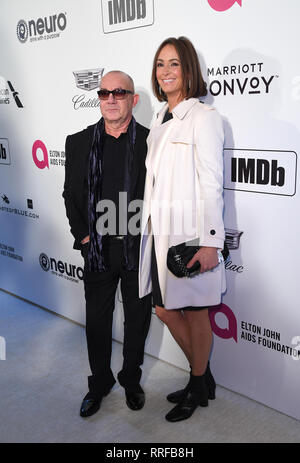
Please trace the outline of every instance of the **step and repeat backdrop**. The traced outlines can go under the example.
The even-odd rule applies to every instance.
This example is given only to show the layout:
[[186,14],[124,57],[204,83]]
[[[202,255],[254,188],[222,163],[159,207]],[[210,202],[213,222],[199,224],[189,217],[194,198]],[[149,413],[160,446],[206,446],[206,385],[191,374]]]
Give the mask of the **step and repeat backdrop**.
[[[300,123],[299,0],[257,0],[87,0],[83,3],[78,0],[0,0],[0,31],[1,48],[0,79],[0,288],[77,322],[85,324],[82,259],[79,252],[72,249],[73,241],[66,218],[62,194],[64,179],[65,137],[99,120],[100,113],[96,90],[104,73],[118,68],[133,76],[140,101],[134,113],[137,120],[148,128],[161,106],[152,95],[150,83],[152,60],[159,44],[167,37],[185,35],[195,44],[209,92],[204,102],[214,105],[222,116],[225,130],[224,163],[224,187],[226,240],[231,252],[226,267],[228,288],[221,305],[210,312],[214,338],[211,361],[217,383],[292,416],[300,419],[300,305],[299,300],[300,270],[300,207],[297,166],[300,149]],[[165,327],[154,314],[145,352],[188,370],[186,361]],[[122,299],[117,293],[113,338],[122,342],[123,329]],[[9,338],[6,342],[9,362]]]

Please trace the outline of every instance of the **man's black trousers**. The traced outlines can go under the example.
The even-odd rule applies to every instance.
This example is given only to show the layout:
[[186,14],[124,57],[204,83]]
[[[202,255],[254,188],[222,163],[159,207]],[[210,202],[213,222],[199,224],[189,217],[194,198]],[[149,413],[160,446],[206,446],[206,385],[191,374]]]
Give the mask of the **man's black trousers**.
[[[92,375],[88,377],[89,391],[96,397],[107,394],[116,381],[111,369],[112,333],[112,326],[116,292],[119,281],[121,282],[121,292],[123,304],[124,318],[123,363],[122,369],[118,374],[118,381],[126,389],[134,391],[139,384],[142,372],[140,366],[143,362],[145,341],[149,330],[151,315],[151,295],[140,299],[138,293],[138,272],[124,269],[123,264],[123,240],[111,237],[104,240],[103,249],[108,267],[104,273],[88,272],[86,264],[84,271],[84,282],[86,305],[86,332],[89,361]],[[86,260],[88,247],[86,244],[83,254]]]

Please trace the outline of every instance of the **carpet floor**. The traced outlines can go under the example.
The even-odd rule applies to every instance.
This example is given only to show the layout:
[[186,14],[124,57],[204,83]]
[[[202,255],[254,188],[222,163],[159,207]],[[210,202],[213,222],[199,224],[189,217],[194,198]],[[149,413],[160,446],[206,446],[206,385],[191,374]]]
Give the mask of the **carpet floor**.
[[[103,399],[100,410],[92,417],[84,419],[79,416],[80,404],[87,391],[87,377],[90,373],[88,365],[84,327],[28,303],[0,290],[0,336],[1,348],[0,372],[1,401],[0,443],[293,443],[300,442],[300,422],[245,397],[218,386],[216,400],[209,402],[209,407],[197,409],[189,420],[177,423],[168,423],[163,416],[173,407],[165,398],[168,393],[185,386],[187,375],[185,371],[147,355],[144,359],[142,385],[146,394],[146,403],[141,411],[132,411],[126,406],[123,389],[117,383],[108,396]],[[113,342],[112,369],[116,373],[120,370],[122,361],[122,344]]]

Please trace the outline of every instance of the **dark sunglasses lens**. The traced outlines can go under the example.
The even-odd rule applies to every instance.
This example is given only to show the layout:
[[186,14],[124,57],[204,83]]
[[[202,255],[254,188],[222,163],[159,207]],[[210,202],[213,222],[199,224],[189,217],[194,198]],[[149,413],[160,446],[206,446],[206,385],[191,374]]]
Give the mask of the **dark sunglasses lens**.
[[123,99],[126,95],[126,90],[122,89],[116,89],[112,92],[113,94],[113,96],[117,99]]
[[105,100],[109,98],[109,96],[110,92],[106,90],[100,90],[97,92],[99,97],[101,100]]
[[103,100],[107,100],[109,97],[110,93],[112,94],[115,99],[120,100],[118,99],[123,99],[126,95],[126,90],[122,89],[116,89],[111,91],[105,90],[100,90],[97,92],[100,99]]

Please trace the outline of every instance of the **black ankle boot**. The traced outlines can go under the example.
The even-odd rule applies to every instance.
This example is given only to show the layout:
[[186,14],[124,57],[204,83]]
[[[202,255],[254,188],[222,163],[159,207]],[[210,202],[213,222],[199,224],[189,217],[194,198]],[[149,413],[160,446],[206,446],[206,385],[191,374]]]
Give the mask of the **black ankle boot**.
[[175,422],[184,420],[189,418],[194,412],[198,405],[204,407],[208,406],[208,392],[205,380],[205,375],[199,376],[195,376],[191,375],[189,389],[182,399],[166,416],[166,420],[171,422]]
[[[205,376],[205,380],[208,390],[208,399],[213,400],[215,399],[215,394],[216,384],[212,374],[210,370],[210,366],[209,361],[204,375]],[[184,397],[187,393],[188,392],[191,379],[191,371],[190,373],[190,379],[186,387],[173,393],[171,393],[167,396],[167,400],[172,403],[179,403]]]
[[210,363],[208,362],[207,368],[205,374],[205,379],[208,390],[208,397],[210,400],[214,400],[215,399],[215,395],[216,385],[215,381],[210,369]]
[[190,376],[189,381],[185,388],[174,392],[167,395],[167,400],[172,403],[178,403],[186,396],[188,392],[191,379],[191,367],[190,370]]

